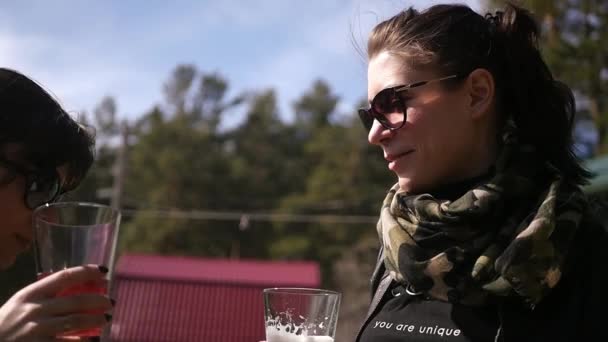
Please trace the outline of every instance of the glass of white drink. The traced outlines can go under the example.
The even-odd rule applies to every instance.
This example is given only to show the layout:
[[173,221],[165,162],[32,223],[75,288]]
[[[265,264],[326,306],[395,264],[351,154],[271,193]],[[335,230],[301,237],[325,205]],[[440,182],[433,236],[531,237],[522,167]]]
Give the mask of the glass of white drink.
[[302,288],[272,288],[263,290],[265,307],[266,342],[334,342],[341,296],[340,293],[326,290]]

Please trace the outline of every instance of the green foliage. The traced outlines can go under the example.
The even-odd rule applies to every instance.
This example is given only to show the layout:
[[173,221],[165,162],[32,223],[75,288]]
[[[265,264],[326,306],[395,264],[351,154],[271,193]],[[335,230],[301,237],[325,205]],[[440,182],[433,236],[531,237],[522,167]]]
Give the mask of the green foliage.
[[228,192],[237,197],[230,207],[246,210],[266,210],[274,208],[277,201],[285,192],[289,192],[290,184],[293,180],[288,172],[290,164],[285,162],[291,157],[292,139],[286,126],[279,118],[274,91],[268,90],[252,96],[249,102],[249,107],[245,121],[233,131],[227,133],[227,144],[232,147],[229,155],[232,163],[231,165],[233,186],[229,186]]
[[[193,66],[179,66],[165,86],[169,113],[156,106],[136,124],[135,142],[129,149],[128,169],[125,196],[127,206],[137,209],[155,208],[168,211],[185,210],[203,208],[207,210],[222,209],[232,195],[225,186],[230,183],[231,171],[231,162],[222,137],[217,131],[222,112],[219,107],[228,108],[238,102],[232,99],[227,106],[223,102],[227,84],[219,75],[199,75]],[[209,231],[209,223],[202,221],[191,221],[179,218],[147,217],[145,213],[136,215],[124,226],[120,249],[141,252],[155,252],[167,254],[179,254],[225,256],[228,249],[221,244],[230,244],[234,229],[222,229],[225,223],[213,227],[213,231]],[[191,89],[196,82],[200,80],[198,89]]]
[[[286,213],[298,215],[377,215],[381,199],[392,180],[379,151],[367,143],[365,131],[352,113],[336,113],[338,98],[325,81],[317,80],[294,104],[296,118],[292,124],[281,120],[275,91],[271,89],[249,92],[227,100],[228,82],[216,74],[201,74],[194,66],[178,66],[165,84],[166,103],[155,107],[131,125],[133,134],[128,154],[128,168],[124,201],[126,209],[135,209],[134,216],[128,216],[122,230],[120,251],[222,257],[289,259],[310,259],[320,261],[326,281],[330,283],[333,264],[352,244],[375,235],[374,222],[370,220],[357,224],[348,224],[337,221],[297,222],[249,221],[245,218],[222,220],[187,218],[179,215],[198,209],[203,217],[207,212]],[[219,130],[223,118],[235,110],[241,110],[246,115],[239,125],[229,130]],[[161,210],[157,216],[145,209]],[[111,165],[104,166],[106,173]]]
[[316,130],[329,124],[332,115],[339,100],[338,96],[332,94],[329,85],[322,80],[316,80],[311,89],[304,94],[301,98],[294,103],[294,107],[296,118],[296,123],[301,131],[311,134]]

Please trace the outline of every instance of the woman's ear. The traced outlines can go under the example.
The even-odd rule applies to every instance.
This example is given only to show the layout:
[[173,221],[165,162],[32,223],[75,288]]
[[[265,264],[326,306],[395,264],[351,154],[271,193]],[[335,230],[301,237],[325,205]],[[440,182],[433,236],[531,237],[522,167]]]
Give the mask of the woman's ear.
[[492,110],[492,106],[494,102],[495,92],[495,85],[493,75],[487,70],[479,67],[470,73],[467,82],[468,91],[470,98],[470,111],[472,119],[476,119],[484,117]]

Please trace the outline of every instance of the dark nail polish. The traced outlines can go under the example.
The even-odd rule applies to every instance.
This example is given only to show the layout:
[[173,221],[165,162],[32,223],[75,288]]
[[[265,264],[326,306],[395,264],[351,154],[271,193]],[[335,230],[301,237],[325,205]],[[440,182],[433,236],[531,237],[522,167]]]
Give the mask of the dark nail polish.
[[105,315],[104,313],[105,318],[107,322],[111,322],[112,320],[112,315],[106,313]]
[[114,308],[116,301],[114,299],[110,299],[111,304]]
[[90,337],[88,340],[88,341],[93,342],[101,342],[101,338],[99,337]]
[[99,264],[98,268],[101,273],[105,274],[109,272],[109,269],[107,267],[100,265]]

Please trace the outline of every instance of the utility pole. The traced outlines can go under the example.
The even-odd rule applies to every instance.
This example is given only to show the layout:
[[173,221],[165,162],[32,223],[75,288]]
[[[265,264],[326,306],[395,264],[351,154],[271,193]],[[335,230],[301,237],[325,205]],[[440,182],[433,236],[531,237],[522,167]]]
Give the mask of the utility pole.
[[122,206],[122,197],[124,190],[124,185],[126,176],[127,156],[129,133],[129,128],[127,120],[123,120],[120,127],[120,143],[113,172],[114,174],[112,190],[111,205],[112,208],[120,210]]

